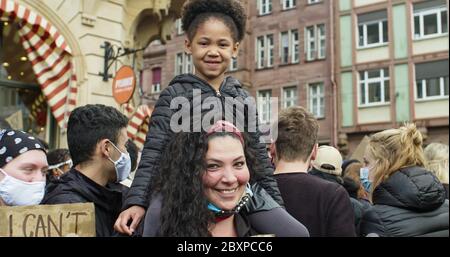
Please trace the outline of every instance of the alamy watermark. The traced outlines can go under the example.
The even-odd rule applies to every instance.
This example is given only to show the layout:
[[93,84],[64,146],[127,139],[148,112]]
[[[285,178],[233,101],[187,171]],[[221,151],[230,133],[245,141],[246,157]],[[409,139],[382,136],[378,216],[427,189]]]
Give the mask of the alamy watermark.
[[[173,98],[170,104],[170,109],[174,111],[170,121],[170,128],[174,133],[181,132],[199,132],[206,131],[219,120],[223,119],[233,123],[239,130],[251,133],[259,132],[260,136],[260,143],[269,143],[277,138],[278,132],[274,123],[278,118],[278,98],[274,97],[259,99],[265,103],[264,109],[265,114],[257,113],[257,104],[254,97],[250,96],[246,98],[238,97],[208,97],[202,100],[201,90],[195,88],[191,96]],[[264,115],[266,119],[264,122],[258,121],[258,116]]]

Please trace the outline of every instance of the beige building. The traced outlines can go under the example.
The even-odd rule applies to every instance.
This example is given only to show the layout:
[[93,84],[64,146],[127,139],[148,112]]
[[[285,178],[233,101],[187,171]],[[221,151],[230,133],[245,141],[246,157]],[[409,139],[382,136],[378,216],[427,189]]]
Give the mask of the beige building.
[[340,146],[343,152],[351,154],[364,136],[386,129],[398,127],[405,122],[415,122],[427,139],[424,143],[438,142],[449,144],[449,83],[448,0],[400,0],[396,1],[380,0],[339,0],[335,9],[336,39],[336,69],[338,89]]
[[[99,103],[120,108],[112,96],[112,79],[117,69],[124,65],[131,65],[136,72],[139,86],[140,78],[139,73],[143,66],[142,51],[132,51],[142,49],[152,40],[157,38],[164,42],[170,34],[174,17],[179,15],[184,0],[74,0],[70,1],[58,0],[0,0],[0,119],[19,129],[23,129],[39,136],[49,142],[51,147],[61,147],[66,145],[65,134],[60,118],[68,119],[62,110],[62,116],[58,116],[58,103],[51,102],[51,96],[71,91],[70,97],[64,96],[68,104],[73,97],[77,106],[93,103]],[[56,65],[48,67],[57,69],[52,78],[44,73],[50,72],[43,67],[40,74],[38,66],[43,59],[45,64],[70,62],[66,69],[58,69]],[[110,60],[107,81],[103,77],[105,62],[105,46],[108,42],[111,46],[109,57],[119,56],[116,61]],[[135,89],[135,96],[131,101],[135,106],[140,104],[139,90]],[[52,86],[53,81],[59,86],[49,92],[46,86]],[[69,90],[67,85],[63,86],[66,81],[74,88]],[[31,45],[27,49],[23,38]],[[133,54],[123,55],[127,50]],[[59,55],[53,59],[49,58],[53,55]],[[67,72],[68,79],[63,78]]]

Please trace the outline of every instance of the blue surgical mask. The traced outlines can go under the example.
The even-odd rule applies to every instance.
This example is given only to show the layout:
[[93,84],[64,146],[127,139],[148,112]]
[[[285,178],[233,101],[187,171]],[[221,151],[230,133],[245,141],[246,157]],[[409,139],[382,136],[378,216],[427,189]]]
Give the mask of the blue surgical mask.
[[113,161],[112,159],[108,157],[109,160],[114,163],[116,174],[116,178],[117,176],[116,182],[120,182],[126,179],[129,175],[131,171],[131,159],[128,153],[124,153],[120,151],[118,147],[114,145],[115,144],[110,141],[109,141],[114,147],[115,149],[121,153],[121,155],[117,161]]
[[6,205],[13,206],[19,206],[38,205],[42,200],[44,196],[46,181],[32,182],[27,182],[20,180],[8,175],[4,170],[0,169],[0,172],[3,173],[4,177],[0,182],[0,196]]
[[372,183],[369,179],[369,169],[366,167],[364,167],[360,169],[360,179],[361,183],[366,191],[366,192],[370,193]]

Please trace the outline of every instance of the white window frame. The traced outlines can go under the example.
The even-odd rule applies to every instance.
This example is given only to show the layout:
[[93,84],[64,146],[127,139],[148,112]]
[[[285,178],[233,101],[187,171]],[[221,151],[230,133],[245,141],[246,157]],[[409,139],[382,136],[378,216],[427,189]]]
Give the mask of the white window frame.
[[308,4],[315,4],[323,1],[321,0],[308,0]]
[[273,67],[274,63],[274,41],[273,34],[270,34],[266,35],[257,37],[256,42],[256,57],[257,69],[261,69],[266,68]]
[[[297,29],[291,29],[293,30],[285,31],[280,33],[280,50],[279,54],[280,58],[280,63],[282,64],[297,63],[299,62],[299,34]],[[285,50],[286,46],[282,36],[286,36],[287,34],[287,56],[285,56]],[[295,34],[297,35],[297,39],[296,40],[294,36]]]
[[418,97],[417,86],[417,81],[419,80],[415,80],[415,86],[414,84],[415,92],[415,100],[418,101],[424,101],[440,99],[448,99],[449,97],[449,95],[445,95],[445,78],[447,77],[448,79],[448,76],[441,76],[439,79],[440,95],[434,96],[427,96],[427,83],[427,79],[423,79],[421,80],[422,84],[422,86],[420,90],[422,91],[422,96],[424,97],[420,98]]
[[[358,49],[361,49],[375,47],[386,45],[389,43],[389,38],[388,31],[384,32],[383,29],[383,22],[388,22],[386,18],[381,20],[371,21],[370,22],[358,23],[358,27],[357,29],[358,33],[356,33],[358,36],[357,41]],[[375,43],[368,44],[367,41],[367,26],[372,25],[374,24],[378,24],[379,42]],[[360,29],[358,28],[363,25],[363,45],[360,45],[360,37],[359,33]],[[384,33],[387,33],[388,37],[387,41],[383,42],[384,37]],[[386,26],[388,30],[389,30],[388,26]]]
[[159,83],[155,83],[157,84],[152,84],[152,92],[153,94],[158,93],[161,91],[161,84]]
[[[442,17],[441,16],[442,12],[447,12],[447,10],[446,6],[439,6],[441,7],[430,8],[430,9],[414,11],[413,19],[412,21],[413,39],[416,40],[424,39],[442,36],[448,34],[448,19],[447,22],[447,32],[442,31],[443,27],[441,21],[442,21]],[[424,16],[433,15],[431,14],[436,14],[437,22],[437,33],[434,34],[424,35]],[[420,29],[419,33],[416,33],[415,28],[415,21],[416,17],[419,17],[419,25]]]
[[230,62],[229,71],[236,71],[238,68],[237,58],[232,58]]
[[184,56],[185,60],[184,73],[193,73],[193,66],[192,59],[192,55],[188,54],[185,53]]
[[[324,83],[322,82],[314,82],[316,83],[312,83],[308,84],[308,101],[309,111],[317,118],[324,118],[325,116],[325,102],[324,87]],[[314,106],[314,100],[316,100],[318,106]],[[314,88],[318,89],[314,92],[313,88]],[[323,102],[323,105],[321,105],[321,102]]]
[[[295,29],[290,31],[291,39],[290,41],[291,45],[291,63],[299,63],[300,59],[300,48],[299,37],[300,35],[299,30]],[[297,36],[297,39],[295,39],[294,34],[298,35]]]
[[[280,63],[283,64],[287,64],[289,63],[290,49],[290,33],[289,31],[285,31],[280,33],[280,60],[281,58]],[[287,52],[285,51],[287,48]]]
[[[315,25],[313,26],[309,26],[305,28],[305,47],[306,59],[307,61],[311,61],[315,59],[316,53],[316,47],[317,49],[315,34],[316,36],[316,32]],[[311,44],[315,45],[313,46],[315,47],[311,47]],[[312,36],[311,34],[312,31]]]
[[175,23],[176,35],[183,35],[184,33],[183,28],[182,30],[182,25],[181,18],[177,18],[179,19],[176,19]]
[[[380,73],[380,77],[374,78],[368,78],[368,73],[374,70],[366,70],[358,72],[359,81],[358,82],[358,106],[360,107],[373,106],[381,105],[385,105],[390,103],[390,101],[386,101],[385,96],[385,83],[386,81],[390,81],[390,77],[386,77],[384,71],[390,69],[387,67],[385,68],[381,68],[379,69]],[[379,102],[369,102],[369,84],[372,83],[380,83],[380,87],[381,93],[380,91],[381,98]],[[364,85],[365,101],[366,102],[362,103],[361,91],[361,87],[362,83]],[[364,78],[360,78],[360,72],[364,72]],[[389,91],[391,86],[389,82]],[[389,73],[390,75],[390,70]]]
[[273,67],[274,63],[274,39],[273,34],[268,34],[270,35],[266,35],[267,47],[267,57],[268,55],[267,63],[267,67]]
[[256,55],[257,69],[261,69],[265,67],[264,62],[266,53],[265,52],[265,47],[266,43],[265,36],[261,36],[256,38]]
[[[315,24],[317,25],[312,25],[305,28],[305,50],[306,60],[308,61],[312,61],[318,59],[325,59],[326,57],[326,29],[325,24]],[[320,31],[319,27],[323,27],[323,31],[324,33],[323,35],[319,33]],[[323,56],[321,55],[320,51],[323,46]],[[311,44],[315,45],[313,46],[315,47],[311,47]]]
[[296,0],[281,0],[282,2],[282,10],[287,10],[295,8],[297,3],[296,4]]
[[[317,45],[317,51],[318,59],[325,59],[326,57],[326,29],[325,24],[320,24],[318,25],[317,26],[317,38],[318,36]],[[321,28],[323,28],[323,34],[319,33],[321,32]]]
[[175,75],[179,75],[183,73],[184,71],[184,63],[183,65],[184,53],[182,52],[178,53],[176,53],[175,58]]
[[[193,73],[194,71],[194,69],[192,61],[192,56],[183,52],[180,52],[175,55],[175,75],[178,75],[188,73]],[[181,74],[180,72],[181,69]]]
[[260,124],[269,124],[271,121],[272,106],[271,99],[272,95],[272,91],[270,89],[268,90],[264,90],[258,91],[258,96],[257,100],[258,106],[258,112],[259,120]]
[[[297,86],[290,86],[282,88],[283,102],[282,108],[287,108],[293,106],[297,106],[298,98],[297,94],[298,94]],[[292,93],[290,94],[288,96],[288,93]]]
[[257,4],[258,10],[259,15],[266,15],[271,13],[272,11],[272,0],[258,0]]

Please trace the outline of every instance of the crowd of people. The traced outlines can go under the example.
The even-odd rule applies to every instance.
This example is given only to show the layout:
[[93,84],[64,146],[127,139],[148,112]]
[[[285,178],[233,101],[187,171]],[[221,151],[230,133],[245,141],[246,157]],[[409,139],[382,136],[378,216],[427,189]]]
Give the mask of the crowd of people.
[[[236,57],[245,32],[246,14],[240,2],[235,0],[190,0],[184,5],[182,17],[183,28],[186,32],[186,52],[192,56],[196,74],[178,75],[162,92],[152,114],[146,141],[141,153],[127,135],[128,118],[115,108],[98,104],[79,107],[72,112],[68,120],[67,137],[68,149],[49,150],[40,140],[22,131],[0,128],[0,205],[17,206],[93,202],[95,207],[96,235],[100,237],[114,236],[224,236],[228,237],[261,235],[309,237],[402,236],[449,236],[448,197],[448,145],[433,143],[423,149],[423,137],[413,123],[371,135],[363,160],[343,160],[340,152],[333,146],[318,146],[318,120],[303,107],[292,107],[282,110],[273,126],[278,132],[269,146],[260,141],[260,133],[236,124],[237,117],[244,117],[246,121],[259,119],[246,108],[242,110],[232,105],[233,117],[200,108],[200,117],[209,121],[207,128],[198,132],[173,130],[171,126],[177,110],[171,109],[173,100],[181,96],[192,96],[195,89],[201,92],[201,103],[192,100],[189,104],[193,111],[205,101],[227,108],[227,97],[242,103],[250,95],[235,78],[225,76],[231,59]],[[198,120],[189,118],[191,129]]]

